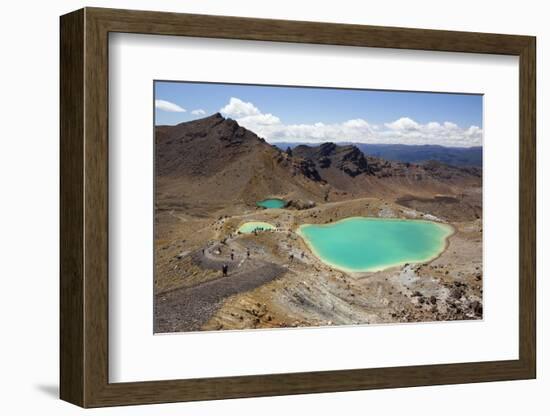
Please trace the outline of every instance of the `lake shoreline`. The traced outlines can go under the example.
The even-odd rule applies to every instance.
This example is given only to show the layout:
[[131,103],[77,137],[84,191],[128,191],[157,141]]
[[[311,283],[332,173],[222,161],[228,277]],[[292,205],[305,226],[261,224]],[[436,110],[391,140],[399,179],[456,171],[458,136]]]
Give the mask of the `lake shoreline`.
[[[361,216],[351,216],[333,222],[322,224],[301,224],[296,228],[295,232],[301,239],[313,255],[318,260],[324,265],[349,274],[354,274],[375,273],[403,266],[410,263],[415,264],[428,264],[438,259],[449,247],[451,237],[456,234],[456,229],[453,225],[446,223],[421,219],[399,218],[388,218]],[[435,255],[421,261],[407,260],[371,268],[359,270],[338,265],[324,259],[305,235],[302,231],[302,227],[314,226],[315,227],[329,227],[344,222],[359,219],[365,219],[371,221],[391,221],[414,222],[420,222],[438,225],[448,229],[449,233],[444,237],[443,248]]]
[[264,209],[282,209],[286,206],[288,202],[285,199],[277,197],[270,197],[256,202],[256,207]]
[[246,234],[250,234],[255,232],[268,231],[274,230],[277,228],[272,224],[267,222],[261,221],[248,221],[241,224],[237,230],[238,233]]

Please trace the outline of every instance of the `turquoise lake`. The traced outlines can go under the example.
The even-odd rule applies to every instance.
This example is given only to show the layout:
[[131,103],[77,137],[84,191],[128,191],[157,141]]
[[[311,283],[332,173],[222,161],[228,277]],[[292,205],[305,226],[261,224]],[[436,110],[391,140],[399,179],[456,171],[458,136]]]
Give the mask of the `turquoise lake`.
[[411,263],[426,262],[438,256],[446,248],[446,240],[453,232],[453,228],[449,225],[428,221],[418,220],[385,219],[361,217],[352,217],[333,223],[321,225],[306,224],[298,227],[298,233],[317,257],[325,263],[335,268],[350,272],[378,271],[390,267]]
[[265,208],[284,208],[286,204],[286,201],[282,199],[276,198],[270,198],[272,199],[267,199],[260,201],[256,202],[257,206]]
[[254,221],[250,221],[252,222],[247,222],[241,225],[238,229],[239,232],[247,234],[252,233],[255,231],[263,231],[275,229],[275,227],[271,224],[266,222]]

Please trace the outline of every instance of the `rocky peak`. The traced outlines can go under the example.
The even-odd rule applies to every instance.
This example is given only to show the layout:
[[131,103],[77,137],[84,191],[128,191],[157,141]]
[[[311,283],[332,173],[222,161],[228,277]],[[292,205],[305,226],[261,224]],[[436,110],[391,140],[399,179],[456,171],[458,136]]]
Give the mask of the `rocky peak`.
[[367,160],[362,152],[355,146],[346,146],[342,148],[342,157],[339,165],[340,169],[347,173],[349,175],[353,177],[363,173],[369,173],[369,168]]
[[341,146],[331,142],[327,142],[317,146],[299,146],[294,149],[294,154],[305,159],[312,161],[317,165],[320,170],[327,169],[332,167],[344,172],[349,176],[354,177],[363,173],[369,173],[368,163],[363,153],[356,146],[350,145]]
[[265,141],[252,132],[240,126],[235,120],[223,117],[219,112],[210,116],[199,119],[181,123],[174,126],[156,126],[156,153],[160,173],[168,175],[199,175],[208,176],[223,169],[224,165],[230,163],[243,155],[264,151],[266,147],[270,147]]
[[217,122],[225,120],[225,118],[218,112],[217,112],[213,114],[202,119],[202,120],[206,121],[207,120],[214,122]]
[[326,142],[328,143],[324,143],[319,146],[318,154],[320,157],[324,157],[332,155],[337,149],[337,145],[336,144],[331,142]]

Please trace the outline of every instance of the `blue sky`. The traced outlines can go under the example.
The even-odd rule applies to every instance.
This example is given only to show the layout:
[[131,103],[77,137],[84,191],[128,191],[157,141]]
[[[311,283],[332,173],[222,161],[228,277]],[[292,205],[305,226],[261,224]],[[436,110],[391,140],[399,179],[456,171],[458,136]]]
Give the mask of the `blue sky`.
[[272,142],[289,141],[319,142],[326,141],[351,141],[377,143],[434,144],[465,147],[482,144],[482,95],[362,90],[220,84],[155,81],[156,108],[155,113],[155,125],[174,124],[204,117],[221,111],[224,116],[234,118],[240,124]]

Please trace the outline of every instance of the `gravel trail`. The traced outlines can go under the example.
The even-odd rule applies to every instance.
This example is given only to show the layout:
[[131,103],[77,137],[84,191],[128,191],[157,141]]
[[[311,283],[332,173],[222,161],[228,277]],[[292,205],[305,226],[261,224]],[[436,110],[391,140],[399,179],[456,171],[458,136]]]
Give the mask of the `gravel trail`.
[[284,267],[263,261],[247,260],[243,262],[227,262],[223,260],[216,260],[202,256],[198,253],[194,255],[196,260],[203,267],[221,270],[221,265],[226,262],[229,266],[229,275],[205,282],[193,287],[183,288],[160,294],[156,296],[154,333],[190,331],[198,331],[221,306],[227,297],[251,290],[275,279],[280,276],[286,271]]

